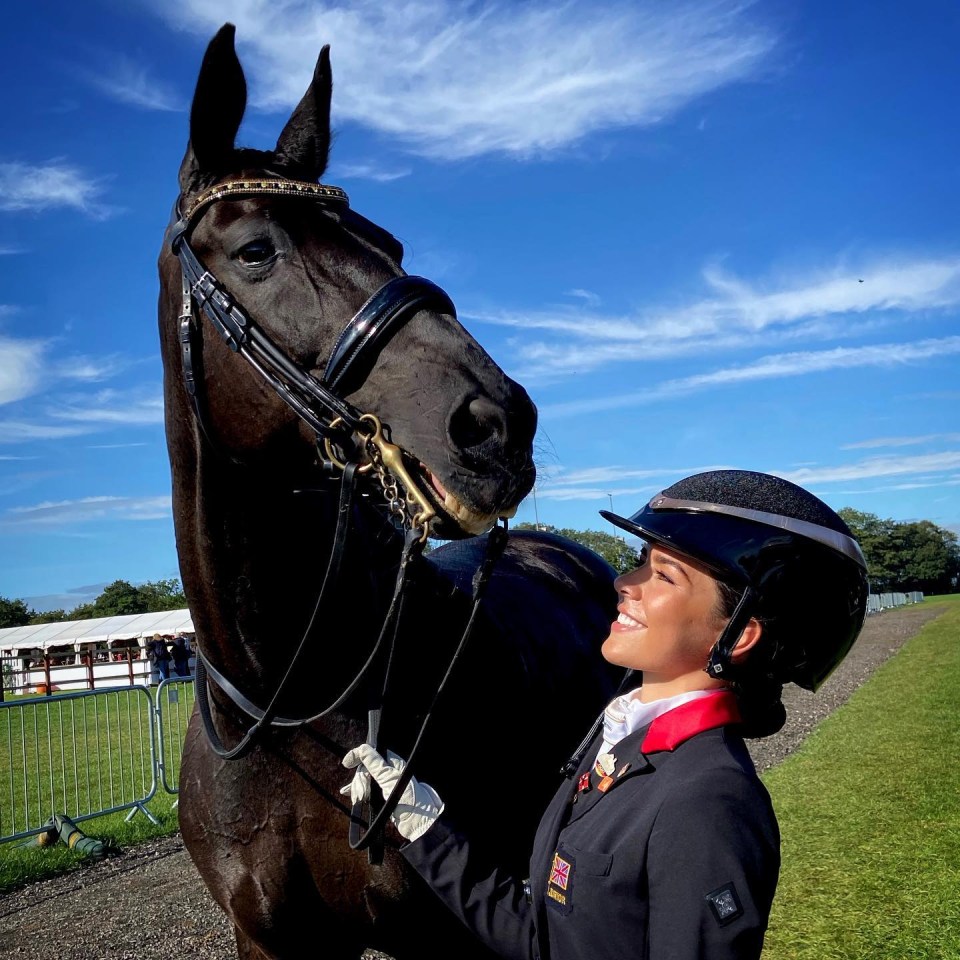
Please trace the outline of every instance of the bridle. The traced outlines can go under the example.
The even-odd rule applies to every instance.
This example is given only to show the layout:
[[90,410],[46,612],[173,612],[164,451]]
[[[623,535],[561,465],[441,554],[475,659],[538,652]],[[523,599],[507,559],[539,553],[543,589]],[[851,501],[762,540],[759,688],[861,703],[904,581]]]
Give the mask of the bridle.
[[[227,346],[244,358],[315,433],[329,461],[342,470],[343,463],[335,454],[335,441],[352,434],[359,438],[366,460],[365,469],[376,469],[392,512],[427,537],[428,524],[437,515],[433,505],[406,468],[400,448],[387,441],[380,420],[372,413],[363,413],[342,397],[364,381],[382,348],[412,316],[428,308],[456,316],[455,307],[446,292],[424,277],[404,275],[391,279],[375,292],[344,325],[319,380],[290,360],[201,262],[190,245],[189,234],[202,213],[216,201],[261,196],[285,196],[309,199],[327,209],[347,211],[350,205],[346,192],[336,186],[282,179],[238,179],[219,183],[201,192],[184,208],[178,203],[168,234],[169,244],[180,261],[182,294],[179,335],[184,385],[202,430],[213,443],[204,410],[197,369],[199,331],[194,317],[193,302],[202,310]],[[397,482],[404,490],[403,500],[398,495]]]
[[[436,510],[405,467],[403,450],[386,440],[384,426],[375,414],[361,412],[343,397],[361,385],[371,371],[383,346],[416,313],[426,308],[457,316],[451,299],[440,287],[423,277],[404,275],[389,280],[347,321],[335,343],[320,380],[291,360],[269,337],[198,258],[188,239],[201,214],[216,201],[264,196],[301,197],[343,215],[350,211],[347,193],[337,186],[278,178],[225,180],[201,192],[183,207],[179,199],[168,232],[169,246],[180,262],[182,299],[179,320],[179,340],[184,385],[202,433],[216,450],[216,443],[205,416],[199,371],[202,349],[194,303],[207,318],[230,349],[242,356],[315,433],[327,468],[341,472],[341,485],[333,547],[310,621],[279,685],[265,710],[251,702],[197,650],[196,675],[197,703],[211,747],[225,761],[248,754],[266,727],[300,728],[332,712],[350,697],[387,646],[381,702],[387,691],[393,647],[411,568],[424,548]],[[377,474],[391,513],[407,530],[393,594],[378,640],[356,676],[333,702],[312,716],[299,718],[278,717],[278,705],[329,593],[336,585],[345,544],[357,474],[372,470]],[[412,776],[413,761],[437,701],[472,632],[484,588],[506,543],[506,523],[489,531],[486,554],[473,579],[473,604],[464,632],[432,700],[398,783],[362,836],[360,810],[355,806],[351,816],[350,846],[367,850],[371,863],[381,861],[383,828]],[[207,690],[210,679],[254,722],[236,746],[225,749],[213,725]],[[379,703],[369,711],[367,741],[377,746],[381,709]],[[338,453],[353,447],[353,456]]]

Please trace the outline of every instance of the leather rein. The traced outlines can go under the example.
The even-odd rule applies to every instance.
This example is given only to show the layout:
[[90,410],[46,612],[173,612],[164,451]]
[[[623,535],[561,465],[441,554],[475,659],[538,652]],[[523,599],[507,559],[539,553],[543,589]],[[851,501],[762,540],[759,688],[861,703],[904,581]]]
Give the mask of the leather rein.
[[[241,356],[315,433],[327,469],[341,471],[341,485],[333,545],[311,618],[283,678],[265,709],[256,706],[197,650],[196,677],[198,706],[212,750],[225,761],[247,755],[267,727],[300,728],[329,714],[349,699],[387,647],[381,704],[388,688],[394,643],[412,568],[425,546],[435,509],[406,468],[403,451],[385,438],[383,425],[374,414],[361,412],[340,395],[354,390],[369,374],[383,345],[416,313],[427,308],[456,316],[454,303],[440,287],[423,277],[404,275],[391,279],[373,294],[347,322],[336,341],[320,380],[296,364],[276,345],[199,259],[189,244],[190,232],[203,212],[218,200],[268,196],[302,197],[342,215],[349,210],[348,196],[340,187],[294,180],[265,178],[228,180],[202,191],[183,208],[178,200],[167,238],[181,266],[182,299],[179,320],[179,339],[184,385],[204,437],[217,450],[204,410],[199,371],[202,349],[194,303],[230,349]],[[321,612],[325,599],[337,583],[350,520],[357,475],[374,470],[390,511],[406,530],[393,596],[377,641],[355,677],[328,706],[306,718],[278,717],[278,705]],[[400,780],[361,836],[361,812],[356,805],[351,813],[350,844],[353,849],[367,849],[370,862],[381,862],[383,828],[412,776],[413,762],[436,703],[471,634],[485,587],[507,540],[505,520],[488,535],[486,554],[472,581],[472,606],[466,627],[428,709]],[[254,722],[234,748],[226,749],[213,725],[207,686],[212,682]],[[375,705],[368,713],[368,742],[378,748],[381,706]],[[337,451],[353,449],[353,458]]]

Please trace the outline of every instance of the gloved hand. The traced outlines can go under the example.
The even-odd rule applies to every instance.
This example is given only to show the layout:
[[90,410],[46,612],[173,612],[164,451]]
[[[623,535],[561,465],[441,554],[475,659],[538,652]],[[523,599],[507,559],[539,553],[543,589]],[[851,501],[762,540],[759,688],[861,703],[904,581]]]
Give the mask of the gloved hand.
[[[365,743],[347,752],[342,762],[347,769],[358,768],[352,781],[340,790],[341,795],[350,795],[351,803],[355,804],[369,799],[371,778],[375,780],[386,798],[390,795],[406,765],[406,761],[388,750],[386,760],[369,744]],[[416,840],[426,832],[443,810],[444,804],[434,789],[427,784],[419,782],[416,778],[411,778],[390,818],[405,839],[411,841]]]

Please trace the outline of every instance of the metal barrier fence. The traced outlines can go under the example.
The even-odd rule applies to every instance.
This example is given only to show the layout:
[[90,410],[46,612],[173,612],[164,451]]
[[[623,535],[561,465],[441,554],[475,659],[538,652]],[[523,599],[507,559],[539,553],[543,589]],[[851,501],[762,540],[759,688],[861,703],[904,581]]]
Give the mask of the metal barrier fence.
[[870,594],[867,599],[867,614],[877,613],[883,610],[923,601],[924,597],[923,592],[916,591],[903,593],[899,592],[875,594]]
[[[140,811],[154,823],[158,822],[146,805],[160,788],[171,794],[178,794],[182,746],[195,699],[194,679],[177,677],[162,682],[154,688],[137,684],[54,695],[48,685],[44,696],[16,697],[0,704],[0,842],[35,835],[58,813],[79,821],[129,809],[128,820]],[[868,614],[924,600],[923,592],[871,594],[868,598]]]
[[176,795],[178,788],[182,745],[194,700],[194,678],[177,678],[161,682],[153,691],[145,686],[127,686],[95,691],[15,699],[0,704],[0,842],[39,834],[55,814],[65,814],[76,822],[129,809],[128,820],[140,811],[154,823],[158,822],[146,805],[160,788]]

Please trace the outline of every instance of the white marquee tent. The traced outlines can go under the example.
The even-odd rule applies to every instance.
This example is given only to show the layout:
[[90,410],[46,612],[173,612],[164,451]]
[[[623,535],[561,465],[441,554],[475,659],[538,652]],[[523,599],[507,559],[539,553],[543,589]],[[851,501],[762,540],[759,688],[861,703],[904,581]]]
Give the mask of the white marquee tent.
[[0,629],[0,654],[13,650],[32,649],[46,650],[50,647],[102,641],[138,639],[158,633],[164,636],[175,636],[181,633],[192,635],[194,630],[189,609],[179,610],[14,627]]

